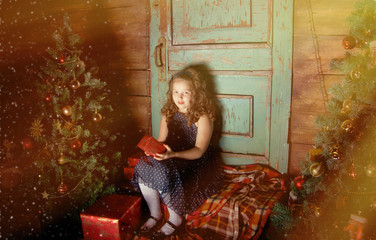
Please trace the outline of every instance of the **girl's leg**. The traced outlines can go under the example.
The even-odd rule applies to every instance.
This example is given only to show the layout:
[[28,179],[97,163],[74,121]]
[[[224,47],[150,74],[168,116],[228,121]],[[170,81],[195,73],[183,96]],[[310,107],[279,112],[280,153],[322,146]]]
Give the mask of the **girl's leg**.
[[[139,182],[139,186],[143,196],[147,204],[150,211],[150,215],[157,219],[161,219],[162,218],[162,214],[161,210],[159,193],[155,190],[144,185],[140,183]],[[157,223],[154,218],[149,218],[142,227],[147,228],[151,228],[157,224]]]
[[[178,227],[179,226],[182,224],[183,220],[182,216],[179,215],[175,212],[172,209],[168,208],[169,216],[169,221],[174,224],[174,225]],[[167,235],[171,235],[175,230],[170,224],[167,223],[163,225],[163,226],[160,230],[163,234]]]

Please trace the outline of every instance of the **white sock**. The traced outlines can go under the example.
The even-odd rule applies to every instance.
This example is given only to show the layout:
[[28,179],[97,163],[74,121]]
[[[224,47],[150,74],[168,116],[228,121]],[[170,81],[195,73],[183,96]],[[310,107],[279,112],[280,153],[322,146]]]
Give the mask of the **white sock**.
[[[160,219],[162,216],[161,208],[160,203],[160,199],[158,191],[155,190],[146,186],[146,185],[139,183],[139,186],[141,190],[143,196],[148,206],[150,213],[150,215],[158,219]],[[153,227],[156,223],[156,221],[150,218],[144,223],[143,227],[149,228]]]
[[[175,225],[177,227],[181,225],[183,221],[183,220],[182,216],[179,215],[175,212],[172,209],[168,208],[169,216],[169,221]],[[168,235],[172,234],[175,230],[174,228],[167,223],[165,224],[164,224],[160,231],[166,235]]]

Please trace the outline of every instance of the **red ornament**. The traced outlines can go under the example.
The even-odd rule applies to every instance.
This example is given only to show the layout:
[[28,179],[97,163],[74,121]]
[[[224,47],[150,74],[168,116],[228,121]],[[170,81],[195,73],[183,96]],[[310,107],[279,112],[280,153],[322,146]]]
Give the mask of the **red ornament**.
[[347,36],[342,40],[342,44],[345,49],[353,49],[355,47],[357,42],[355,38],[351,36]]
[[294,180],[294,185],[298,190],[302,190],[304,189],[303,184],[306,180],[304,177],[305,176],[297,176]]
[[73,140],[71,143],[71,148],[75,150],[76,150],[80,149],[82,145],[80,141],[78,140]]
[[65,59],[66,59],[66,55],[63,53],[61,53],[58,59],[60,63],[64,63]]
[[29,137],[25,137],[22,141],[23,148],[26,150],[29,150],[33,148],[34,142],[33,144],[33,139]]
[[48,103],[49,102],[52,100],[52,93],[48,92],[45,97],[45,99]]
[[61,183],[58,187],[57,190],[61,195],[62,193],[62,195],[67,193],[68,189],[68,186],[62,182]]

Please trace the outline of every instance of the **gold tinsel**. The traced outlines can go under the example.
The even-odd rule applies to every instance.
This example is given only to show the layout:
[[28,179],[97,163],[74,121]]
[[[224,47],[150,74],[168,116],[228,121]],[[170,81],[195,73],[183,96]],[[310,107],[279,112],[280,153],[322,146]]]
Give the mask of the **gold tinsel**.
[[73,123],[69,122],[65,122],[64,127],[64,129],[71,132],[72,133],[74,133],[76,130],[76,125]]
[[58,120],[56,123],[56,127],[59,131],[63,130],[61,128],[62,125],[60,121]]
[[41,119],[35,119],[33,122],[31,127],[30,128],[30,133],[33,138],[37,140],[42,136],[42,133],[44,129],[43,128],[43,124],[41,123]]

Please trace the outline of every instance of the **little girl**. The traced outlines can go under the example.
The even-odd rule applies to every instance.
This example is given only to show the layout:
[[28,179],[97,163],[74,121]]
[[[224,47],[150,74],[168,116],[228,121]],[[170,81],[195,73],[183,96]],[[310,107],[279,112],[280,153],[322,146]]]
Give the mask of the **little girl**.
[[[219,166],[213,153],[211,140],[213,131],[213,123],[215,115],[215,106],[213,100],[208,95],[205,82],[201,78],[198,72],[193,67],[188,67],[173,75],[169,82],[168,99],[161,111],[162,115],[159,132],[158,141],[163,143],[167,150],[165,153],[156,155],[155,157],[147,156],[142,157],[135,168],[132,183],[136,188],[140,190],[150,210],[150,217],[141,228],[139,234],[143,236],[152,235],[153,239],[162,238],[177,233],[183,225],[183,217],[197,209],[208,197],[220,190],[222,180],[222,176]],[[162,224],[164,218],[161,209],[160,198],[167,207],[169,218],[159,231],[156,231]]]

